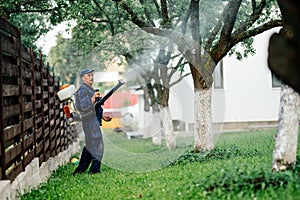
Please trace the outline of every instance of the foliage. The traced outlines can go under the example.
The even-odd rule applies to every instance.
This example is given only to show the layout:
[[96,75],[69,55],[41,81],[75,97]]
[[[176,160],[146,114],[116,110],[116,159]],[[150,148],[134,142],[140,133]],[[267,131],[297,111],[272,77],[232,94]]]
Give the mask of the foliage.
[[[214,60],[216,63],[225,56],[232,47],[242,41],[258,34],[273,27],[280,25],[280,13],[277,4],[275,0],[267,1],[263,0],[259,1],[252,1],[248,0],[240,1],[225,1],[221,0],[207,1],[194,1],[186,0],[178,2],[163,2],[167,3],[166,7],[162,4],[156,9],[151,10],[151,15],[147,15],[147,12],[141,12],[140,7],[144,6],[150,9],[153,4],[147,1],[140,1],[140,5],[133,6],[127,1],[120,1],[121,8],[131,16],[130,20],[141,28],[150,33],[175,40],[172,35],[172,31],[168,34],[164,28],[171,30],[175,30],[187,36],[192,38],[198,42]],[[252,52],[251,40],[248,40],[245,52]],[[166,19],[169,25],[165,26]],[[179,39],[177,43],[180,47]],[[158,13],[154,15],[152,13]],[[154,21],[159,23],[153,23]]]
[[28,1],[20,0],[7,0],[5,1],[1,1],[0,6],[0,17],[4,18],[19,28],[21,32],[21,38],[23,43],[29,47],[32,47],[36,50],[38,50],[35,43],[39,38],[53,28],[53,26],[63,21],[64,20],[63,15],[66,11],[72,1],[62,0],[55,0],[51,1],[45,0],[32,0]]
[[236,145],[231,145],[227,148],[216,148],[210,151],[204,151],[196,153],[195,153],[193,149],[187,151],[182,155],[176,161],[172,163],[172,165],[188,163],[197,162],[207,162],[211,160],[225,159],[229,159],[235,157],[239,157],[237,156],[243,157],[250,158],[248,157],[258,156],[259,154],[257,150],[258,149],[249,150],[248,152],[244,152],[239,149]]
[[[65,19],[71,19],[76,20],[76,25],[73,29],[73,38],[74,42],[80,47],[82,51],[86,54],[90,53],[95,47],[99,46],[101,42],[109,39],[121,32],[125,31],[129,26],[123,21],[124,15],[120,13],[114,2],[110,1],[101,1],[97,0],[89,1],[83,0],[79,0],[72,3],[65,15]],[[115,49],[116,53],[118,50],[116,47]]]
[[[272,20],[281,18],[281,15],[276,0],[272,0],[267,2],[265,8],[257,21],[257,22],[252,24],[252,29],[258,28],[260,25]],[[239,60],[243,60],[241,59],[246,58],[250,55],[254,55],[255,54],[255,50],[252,45],[253,43],[253,37],[249,38],[247,38],[236,45],[229,50],[229,55],[235,55],[235,57]],[[251,16],[252,8],[249,6],[250,2],[248,1],[243,1],[241,5],[241,7],[238,13],[236,22],[235,27],[241,26],[245,21],[245,17],[247,16]]]
[[77,47],[72,44],[71,39],[67,39],[62,37],[62,35],[58,35],[57,40],[57,45],[50,50],[47,60],[49,62],[50,66],[53,66],[55,74],[60,77],[60,81],[63,83],[75,84],[75,81],[80,69],[80,65],[82,61],[83,57],[82,53]]
[[36,45],[35,43],[40,37],[48,32],[52,27],[47,21],[48,19],[49,18],[45,16],[38,13],[32,13],[28,14],[24,13],[20,13],[18,14],[11,14],[11,16],[9,20],[12,24],[19,28],[21,35],[22,44],[27,45],[25,46],[31,47],[35,50],[38,50]]
[[[219,139],[215,151],[201,160],[191,162],[187,155],[187,162],[183,162],[171,165],[160,170],[143,173],[131,173],[119,171],[108,167],[104,165],[102,169],[102,173],[95,175],[83,174],[76,176],[71,175],[75,167],[72,163],[68,164],[61,167],[53,173],[47,183],[20,197],[24,200],[29,199],[132,199],[140,198],[155,199],[272,199],[293,199],[299,195],[300,179],[299,180],[300,167],[299,163],[290,170],[283,172],[274,172],[270,171],[272,159],[272,148],[274,144],[273,138],[275,134],[275,130],[269,131],[256,131],[232,133],[223,134]],[[137,139],[128,140],[121,134],[114,133],[113,138],[129,150],[140,151],[146,144],[146,151],[157,151],[157,149],[151,146],[151,141],[147,140]],[[296,158],[299,162],[300,157]],[[182,155],[179,160],[183,159]]]

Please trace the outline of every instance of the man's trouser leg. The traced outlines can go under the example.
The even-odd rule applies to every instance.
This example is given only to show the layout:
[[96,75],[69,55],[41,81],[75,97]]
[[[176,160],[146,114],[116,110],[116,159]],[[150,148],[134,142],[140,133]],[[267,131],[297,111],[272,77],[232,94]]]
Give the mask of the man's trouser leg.
[[83,148],[79,164],[78,166],[73,173],[74,174],[78,173],[82,173],[86,171],[88,168],[91,162],[92,158],[92,156],[86,148],[84,145],[84,148]]
[[92,159],[92,165],[91,165],[89,173],[93,174],[96,173],[100,173],[101,162],[92,156],[91,161]]

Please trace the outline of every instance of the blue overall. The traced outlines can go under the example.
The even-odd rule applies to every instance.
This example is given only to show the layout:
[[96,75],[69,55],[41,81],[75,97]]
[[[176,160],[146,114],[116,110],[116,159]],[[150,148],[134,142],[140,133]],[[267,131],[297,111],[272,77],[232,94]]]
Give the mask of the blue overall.
[[[76,106],[78,110],[81,114],[82,120],[82,125],[85,136],[85,146],[83,149],[78,167],[75,169],[74,174],[79,173],[86,171],[92,161],[90,169],[90,173],[96,173],[100,172],[100,167],[103,156],[104,146],[103,142],[102,133],[100,127],[101,120],[99,122],[96,115],[95,109],[91,101],[91,99],[95,93],[94,89],[87,84],[83,83],[79,88],[75,94],[76,98]],[[101,114],[102,116],[102,109],[100,106]]]

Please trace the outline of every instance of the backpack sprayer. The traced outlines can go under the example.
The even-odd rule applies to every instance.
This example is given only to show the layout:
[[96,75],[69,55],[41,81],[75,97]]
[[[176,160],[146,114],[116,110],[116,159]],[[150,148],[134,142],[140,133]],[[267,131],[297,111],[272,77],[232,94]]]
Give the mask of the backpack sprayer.
[[[66,105],[64,105],[63,109],[66,116],[71,121],[79,121],[82,119],[79,111],[77,110],[75,102],[76,100],[75,96],[76,90],[75,85],[66,84],[60,87],[60,91],[57,94],[61,102],[62,101],[66,101]],[[113,87],[109,90],[109,92],[102,97],[97,98],[94,104],[95,109],[99,108],[99,106],[103,105],[108,98],[118,89],[124,84],[126,83],[121,80],[118,80],[118,83]]]

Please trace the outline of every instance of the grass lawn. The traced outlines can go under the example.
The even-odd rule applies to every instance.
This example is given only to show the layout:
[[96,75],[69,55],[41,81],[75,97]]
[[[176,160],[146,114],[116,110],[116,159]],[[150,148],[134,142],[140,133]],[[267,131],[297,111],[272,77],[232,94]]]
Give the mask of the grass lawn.
[[154,147],[150,139],[134,138],[129,141],[125,135],[105,130],[105,153],[103,161],[102,173],[94,175],[83,174],[71,176],[76,165],[69,163],[54,171],[48,181],[29,193],[24,194],[20,198],[24,200],[29,199],[70,199],[74,200],[93,199],[193,199],[300,199],[300,166],[296,165],[294,169],[283,172],[271,172],[275,130],[229,133],[225,133],[220,136],[214,150],[206,154],[192,153],[192,143],[191,138],[178,138],[178,148],[171,152],[166,149],[164,145]]

